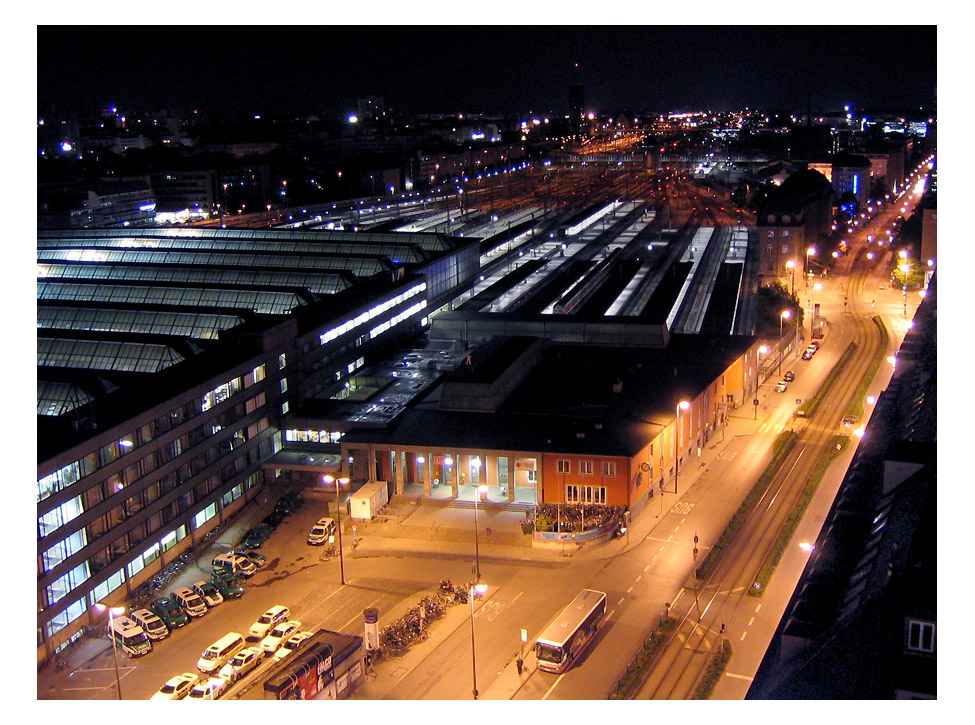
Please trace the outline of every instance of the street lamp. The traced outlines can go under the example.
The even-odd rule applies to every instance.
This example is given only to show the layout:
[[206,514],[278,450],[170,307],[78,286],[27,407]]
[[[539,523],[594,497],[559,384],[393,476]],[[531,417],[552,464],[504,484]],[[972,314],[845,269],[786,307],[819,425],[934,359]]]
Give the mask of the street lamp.
[[907,298],[908,276],[910,269],[910,264],[908,260],[908,255],[907,250],[902,249],[899,253],[899,257],[904,261],[899,266],[900,271],[904,273],[904,284],[902,289],[903,295],[903,302],[904,316],[907,317]]
[[95,603],[94,608],[100,612],[108,611],[109,619],[109,632],[112,642],[114,664],[116,679],[118,699],[122,700],[120,681],[117,652],[117,642],[113,625],[115,616],[121,616],[126,612],[126,607],[111,607],[103,603]]
[[815,309],[813,305],[815,291],[822,289],[822,284],[817,282],[813,286],[810,296],[809,310],[810,312],[810,341],[813,337],[813,333],[815,320]]
[[689,403],[683,399],[676,405],[675,435],[675,477],[674,481],[675,485],[675,496],[678,491],[677,480],[678,482],[679,457],[679,453],[678,449],[679,445],[680,419],[681,418],[680,414],[682,410],[687,410],[689,407]]
[[477,486],[475,493],[474,509],[475,543],[475,554],[476,558],[475,565],[475,580],[480,581],[479,546],[478,511],[478,501],[482,495],[488,491],[488,487],[483,484]]
[[477,701],[479,693],[477,688],[476,675],[476,655],[475,640],[474,617],[474,606],[475,594],[483,596],[487,589],[487,585],[483,584],[472,584],[468,593],[471,609],[471,633],[472,655],[472,672],[473,694],[473,699]]
[[783,325],[784,320],[791,318],[791,310],[785,309],[780,314],[780,334],[778,342],[778,370],[777,374],[781,374],[781,363],[783,355],[781,345],[782,345]]
[[338,478],[326,474],[323,479],[326,484],[335,483],[337,518],[337,526],[339,537],[340,578],[342,586],[346,584],[344,573],[344,558],[342,540],[341,505],[339,500],[340,492],[340,484],[347,484],[351,481],[348,477]]

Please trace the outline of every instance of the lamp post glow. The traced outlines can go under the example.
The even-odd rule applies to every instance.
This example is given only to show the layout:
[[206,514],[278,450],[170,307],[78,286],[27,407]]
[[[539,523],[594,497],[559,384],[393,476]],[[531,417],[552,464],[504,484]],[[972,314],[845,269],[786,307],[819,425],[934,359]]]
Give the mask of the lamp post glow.
[[326,484],[334,483],[336,496],[337,522],[337,526],[339,538],[340,578],[342,586],[346,584],[344,573],[344,557],[342,539],[341,506],[339,498],[340,496],[340,484],[348,484],[350,479],[346,477],[340,478],[336,478],[330,475],[326,475],[322,478]]
[[101,612],[108,611],[109,619],[109,633],[112,641],[114,665],[115,671],[118,699],[122,700],[120,681],[117,652],[117,643],[113,625],[115,616],[120,616],[125,613],[126,607],[111,607],[102,603],[95,603],[94,608]]
[[689,402],[682,400],[676,405],[675,436],[675,458],[674,462],[675,466],[675,476],[674,480],[675,486],[675,496],[678,491],[677,481],[678,483],[679,453],[678,449],[679,445],[679,439],[681,411],[689,409]]

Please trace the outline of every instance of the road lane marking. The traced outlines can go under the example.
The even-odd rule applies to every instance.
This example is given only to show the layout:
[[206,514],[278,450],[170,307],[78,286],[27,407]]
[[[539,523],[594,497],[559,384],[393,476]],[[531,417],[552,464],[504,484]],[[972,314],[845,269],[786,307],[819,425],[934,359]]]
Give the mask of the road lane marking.
[[725,673],[726,676],[731,677],[736,679],[740,679],[748,681],[753,681],[753,676],[741,675],[733,673]]
[[747,626],[751,626],[753,623],[755,618],[753,617],[751,617],[749,621]]
[[622,604],[625,598],[626,597],[621,597],[618,601],[618,606]]
[[740,641],[743,641],[745,638],[747,634],[747,630],[746,632],[743,632],[740,638]]
[[635,582],[639,582],[642,578],[642,575],[638,575],[635,581]]
[[760,610],[762,605],[760,604],[758,604],[755,609],[755,613],[758,613]]
[[652,564],[646,564],[648,565],[644,567],[643,571],[646,572],[650,569],[651,565]]

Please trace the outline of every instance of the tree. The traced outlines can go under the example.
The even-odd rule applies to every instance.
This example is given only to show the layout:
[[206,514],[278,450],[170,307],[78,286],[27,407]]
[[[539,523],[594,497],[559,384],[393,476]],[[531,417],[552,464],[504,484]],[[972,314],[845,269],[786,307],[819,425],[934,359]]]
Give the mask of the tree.
[[797,298],[791,296],[787,287],[778,279],[768,284],[759,288],[756,294],[754,333],[759,336],[778,336],[780,328],[780,316],[783,310],[788,309],[792,312],[791,318],[785,322],[783,329],[794,330],[796,325],[801,325],[803,312]]

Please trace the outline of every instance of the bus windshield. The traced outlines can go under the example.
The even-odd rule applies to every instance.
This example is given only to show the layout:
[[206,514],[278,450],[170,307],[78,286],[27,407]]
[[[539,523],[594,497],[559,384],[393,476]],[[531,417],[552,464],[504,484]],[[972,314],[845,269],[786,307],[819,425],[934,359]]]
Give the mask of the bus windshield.
[[563,651],[562,647],[541,642],[538,642],[536,648],[537,659],[545,661],[560,664],[563,659]]

